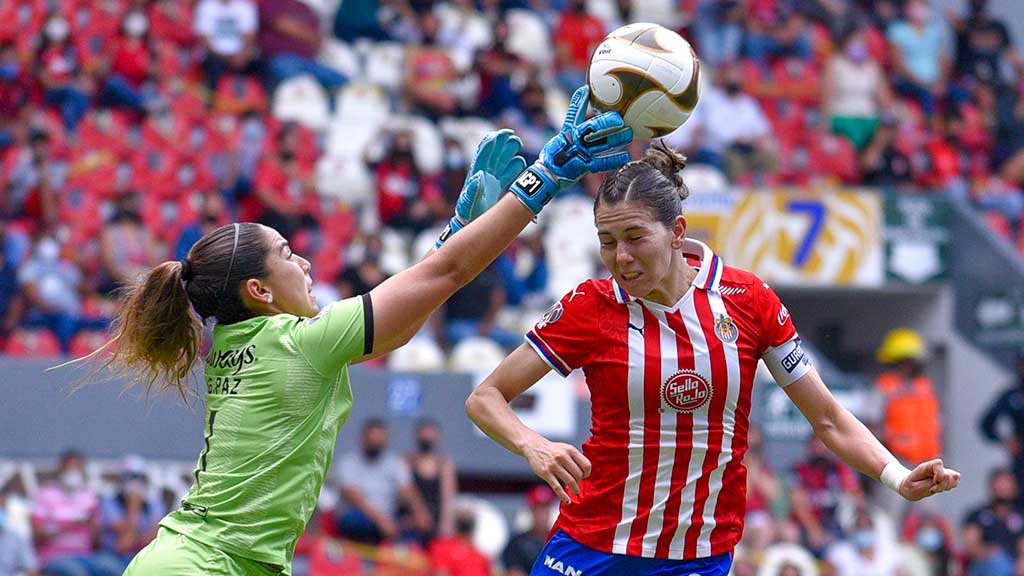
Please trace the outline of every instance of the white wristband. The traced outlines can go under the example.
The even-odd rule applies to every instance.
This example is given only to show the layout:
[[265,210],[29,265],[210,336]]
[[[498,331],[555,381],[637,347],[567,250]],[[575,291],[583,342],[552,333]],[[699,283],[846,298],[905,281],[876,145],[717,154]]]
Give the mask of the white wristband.
[[900,492],[900,487],[904,480],[910,475],[911,471],[903,466],[898,461],[894,460],[888,463],[883,469],[880,476],[880,482],[898,494]]

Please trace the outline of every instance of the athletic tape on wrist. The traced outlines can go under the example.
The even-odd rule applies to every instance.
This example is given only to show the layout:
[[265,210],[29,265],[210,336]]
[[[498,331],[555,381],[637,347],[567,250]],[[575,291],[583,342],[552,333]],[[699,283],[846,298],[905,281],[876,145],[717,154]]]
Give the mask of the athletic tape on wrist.
[[897,493],[900,493],[900,487],[905,479],[910,475],[911,471],[895,460],[886,464],[881,473],[880,478],[881,483]]

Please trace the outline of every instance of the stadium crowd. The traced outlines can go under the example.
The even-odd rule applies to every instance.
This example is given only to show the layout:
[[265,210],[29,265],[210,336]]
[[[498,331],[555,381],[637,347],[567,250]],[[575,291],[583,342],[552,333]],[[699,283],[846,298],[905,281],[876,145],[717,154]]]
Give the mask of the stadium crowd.
[[[753,428],[745,461],[748,472],[746,528],[731,572],[739,576],[1024,576],[1024,501],[1021,497],[1020,438],[1024,437],[1024,356],[1020,357],[1018,382],[999,397],[978,423],[979,433],[1006,446],[1010,466],[989,471],[987,494],[961,518],[953,518],[931,500],[911,506],[843,464],[817,439],[808,440],[804,454],[786,469],[779,469],[768,456],[770,440]],[[487,500],[501,494],[470,496],[459,490],[459,475],[445,447],[442,425],[426,418],[416,424],[406,455],[392,450],[389,422],[373,416],[363,421],[359,443],[339,453],[305,535],[299,541],[293,566],[295,575],[318,576],[406,574],[428,576],[526,576],[542,548],[557,511],[557,497],[545,484],[531,487],[518,503],[500,510]],[[94,463],[77,451],[67,450],[54,470],[46,463],[14,471],[0,467],[0,575],[106,576],[120,574],[133,555],[154,537],[157,523],[169,506],[174,508],[192,476],[186,466],[171,469],[130,455],[118,462]],[[901,329],[890,334],[879,349],[878,418],[870,423],[902,459],[912,461],[939,453],[942,441],[933,389],[923,370],[926,346],[914,333]],[[907,418],[915,418],[920,426],[907,427]]]
[[[0,2],[0,290],[0,342],[7,355],[87,354],[103,343],[118,288],[155,263],[182,257],[202,234],[233,219],[274,225],[311,262],[321,302],[365,292],[421,254],[450,216],[475,140],[486,126],[513,126],[531,157],[552,134],[568,93],[583,82],[590,52],[609,30],[631,21],[655,21],[681,31],[695,46],[708,81],[692,120],[666,140],[720,182],[746,186],[830,184],[895,188],[908,194],[938,194],[976,207],[1007,240],[1024,249],[1024,64],[1005,25],[974,0],[965,13],[937,13],[923,0],[341,0],[30,0]],[[895,509],[867,492],[854,474],[812,441],[804,461],[791,470],[773,470],[762,456],[763,441],[751,440],[747,532],[734,569],[736,574],[893,574],[1024,575],[1024,509],[1021,505],[1024,363],[1019,386],[1002,397],[982,424],[983,435],[1004,444],[1017,468],[991,471],[988,499],[962,520],[933,508]],[[543,487],[526,495],[527,522],[495,559],[474,548],[474,509],[457,499],[457,471],[438,451],[440,429],[429,422],[417,429],[417,452],[404,458],[389,452],[386,422],[371,421],[359,450],[343,455],[308,539],[301,541],[297,575],[356,574],[365,565],[453,575],[489,574],[495,564],[510,574],[526,574],[552,519],[553,495]],[[102,478],[80,453],[68,452],[39,488],[0,486],[0,573],[113,574],[153,535],[155,523],[178,494],[158,493],[143,461],[127,457],[112,476]],[[519,342],[521,330],[502,313],[511,307],[542,308],[560,292],[543,232],[533,232],[448,303],[431,328],[436,347],[448,353],[460,342],[481,335],[507,348]],[[877,386],[889,411],[878,423],[888,444],[905,441],[903,457],[919,460],[938,452],[937,406],[913,347],[887,358]],[[908,439],[899,426],[932,418],[931,437]],[[1000,437],[995,422],[1008,417],[1016,425],[1009,437]],[[576,189],[577,200],[595,192],[597,180],[587,179]]]
[[[979,207],[997,231],[1024,248],[1021,219],[1024,178],[1024,66],[1006,27],[977,0],[963,13],[938,14],[921,0],[685,0],[681,2],[591,0],[381,1],[102,0],[3,2],[0,41],[0,236],[4,240],[0,273],[0,333],[6,353],[19,355],[84,354],[99,345],[118,289],[149,265],[183,255],[203,232],[230,220],[254,220],[274,226],[311,260],[321,300],[362,292],[412,260],[448,216],[476,138],[488,126],[513,126],[533,156],[552,133],[568,91],[583,82],[590,52],[608,31],[628,21],[657,21],[681,31],[696,46],[707,82],[694,116],[667,141],[688,154],[702,184],[803,185],[818,182],[898,188],[908,193],[939,194]],[[519,327],[501,322],[501,310],[524,304],[542,307],[563,288],[553,288],[543,232],[520,242],[438,317],[433,338],[445,352],[466,336],[481,335],[507,346],[518,340]],[[583,198],[597,188],[593,178],[577,188]]]

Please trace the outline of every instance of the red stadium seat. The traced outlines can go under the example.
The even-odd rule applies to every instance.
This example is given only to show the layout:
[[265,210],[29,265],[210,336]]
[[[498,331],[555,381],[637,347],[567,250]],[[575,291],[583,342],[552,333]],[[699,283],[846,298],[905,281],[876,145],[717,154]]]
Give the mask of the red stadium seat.
[[90,354],[101,348],[107,342],[109,337],[104,331],[82,330],[71,340],[69,352],[72,356],[79,357],[85,356]]
[[5,348],[6,354],[19,357],[53,357],[61,354],[60,345],[58,339],[51,331],[44,329],[18,329],[8,338]]
[[989,228],[1004,238],[1012,241],[1014,235],[1012,227],[1004,215],[994,210],[985,210],[984,216]]
[[263,87],[255,78],[236,75],[225,75],[220,81],[217,87],[215,97],[215,106],[218,111],[240,114],[249,111],[265,111],[267,107],[267,98]]
[[812,138],[808,151],[809,168],[816,173],[834,176],[846,183],[856,183],[859,179],[856,152],[852,144],[844,137],[828,134],[816,138]]
[[361,558],[346,550],[341,541],[330,538],[321,537],[313,544],[310,556],[309,576],[362,576],[366,573]]

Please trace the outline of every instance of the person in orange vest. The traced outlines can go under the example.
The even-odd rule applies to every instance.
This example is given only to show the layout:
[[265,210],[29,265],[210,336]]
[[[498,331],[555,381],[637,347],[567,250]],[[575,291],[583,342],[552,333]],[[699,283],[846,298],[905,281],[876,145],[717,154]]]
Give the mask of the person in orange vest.
[[877,352],[877,359],[886,369],[877,377],[876,385],[884,400],[883,424],[885,445],[899,458],[914,464],[938,457],[942,448],[940,423],[941,411],[932,381],[924,372],[924,361],[926,354],[925,340],[915,331],[908,328],[895,328],[887,334]]

